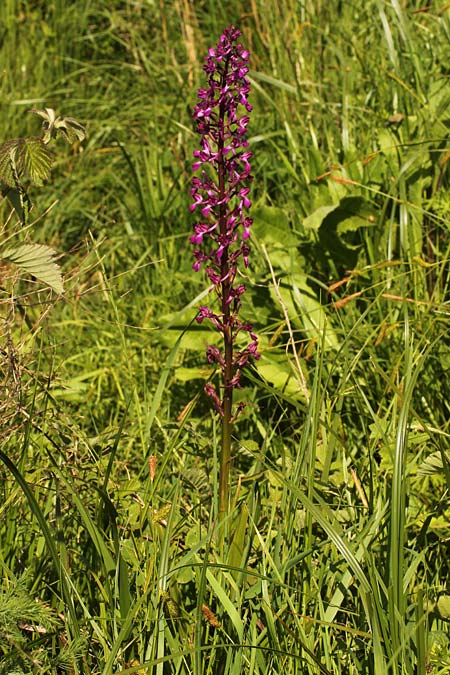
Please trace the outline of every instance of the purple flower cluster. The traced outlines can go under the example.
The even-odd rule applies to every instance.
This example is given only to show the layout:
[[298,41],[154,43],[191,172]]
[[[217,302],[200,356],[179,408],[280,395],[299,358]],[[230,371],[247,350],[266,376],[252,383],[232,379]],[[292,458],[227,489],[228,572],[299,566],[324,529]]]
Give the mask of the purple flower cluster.
[[[196,223],[190,241],[195,246],[193,270],[198,271],[203,264],[220,301],[221,311],[217,313],[205,306],[200,307],[197,322],[209,319],[223,337],[224,345],[223,352],[214,346],[207,346],[207,360],[220,366],[223,374],[224,400],[239,384],[241,371],[251,357],[258,359],[258,341],[251,324],[242,322],[238,317],[245,286],[236,282],[238,259],[242,257],[244,267],[248,266],[250,228],[253,220],[244,213],[252,206],[248,196],[252,179],[250,161],[252,154],[248,149],[246,133],[250,115],[239,113],[242,106],[247,114],[253,109],[247,99],[251,84],[247,78],[249,54],[237,41],[241,34],[234,26],[224,30],[215,48],[210,49],[203,68],[208,77],[208,87],[198,89],[198,101],[193,114],[201,138],[199,150],[194,151],[193,171],[200,171],[200,176],[193,177],[191,192],[193,200],[190,211],[201,210],[202,221]],[[204,389],[211,397],[218,411],[224,416],[224,406],[213,386],[209,382]],[[244,349],[236,350],[238,333],[248,333],[251,341]]]

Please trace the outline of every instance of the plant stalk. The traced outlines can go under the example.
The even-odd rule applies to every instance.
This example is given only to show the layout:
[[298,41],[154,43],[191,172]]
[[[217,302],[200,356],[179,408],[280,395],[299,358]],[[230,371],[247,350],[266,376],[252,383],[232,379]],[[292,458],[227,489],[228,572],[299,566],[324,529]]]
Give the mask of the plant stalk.
[[[219,476],[219,522],[223,521],[228,511],[229,499],[229,482],[231,459],[232,407],[233,391],[232,379],[233,357],[233,333],[229,297],[232,285],[230,273],[228,247],[225,247],[221,261],[221,303],[223,328],[224,354],[225,365],[223,373],[223,388],[222,407],[223,411],[222,424],[221,450]],[[224,199],[225,195],[225,164],[223,154],[224,140],[224,126],[225,112],[223,103],[221,103],[219,109],[218,173],[218,180],[220,207],[219,216],[219,224],[220,234],[225,237],[227,233],[227,207]],[[224,532],[219,539],[224,540]],[[225,81],[226,68],[223,78]]]

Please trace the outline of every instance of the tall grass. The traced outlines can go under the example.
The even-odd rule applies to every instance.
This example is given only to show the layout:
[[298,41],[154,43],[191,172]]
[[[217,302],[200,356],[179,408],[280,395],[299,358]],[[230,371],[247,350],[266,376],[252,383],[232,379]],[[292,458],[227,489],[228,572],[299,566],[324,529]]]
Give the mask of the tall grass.
[[[2,80],[0,113],[4,139],[37,133],[36,121],[23,113],[31,107],[52,107],[87,124],[88,141],[59,151],[50,183],[32,195],[37,224],[23,233],[1,202],[2,235],[49,244],[59,251],[66,275],[65,296],[59,299],[1,267],[1,512],[0,666],[3,673],[119,673],[260,675],[264,674],[450,673],[448,630],[449,352],[449,122],[448,52],[450,9],[376,0],[364,3],[269,1],[213,3],[119,1],[38,2],[6,0],[0,7]],[[201,280],[191,273],[189,187],[194,140],[191,115],[205,52],[230,23],[239,24],[252,55],[252,103],[251,148],[254,153],[254,230],[247,310],[261,337],[262,357],[245,382],[246,415],[235,425],[232,506],[226,525],[231,535],[225,551],[217,547],[219,427],[201,388],[211,373],[203,363],[203,347],[212,337],[192,320],[202,294]]]

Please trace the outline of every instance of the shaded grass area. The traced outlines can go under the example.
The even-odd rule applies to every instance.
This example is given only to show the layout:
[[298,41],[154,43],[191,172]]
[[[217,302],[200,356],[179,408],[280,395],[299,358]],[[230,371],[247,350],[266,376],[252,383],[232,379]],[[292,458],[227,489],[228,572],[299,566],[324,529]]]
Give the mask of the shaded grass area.
[[[31,232],[18,232],[4,201],[1,206],[2,237],[50,244],[60,251],[66,275],[66,294],[59,300],[2,270],[2,316],[1,540],[0,663],[4,672],[199,673],[448,673],[448,659],[449,317],[448,51],[450,16],[446,5],[425,8],[416,3],[228,2],[223,7],[210,2],[7,2],[1,5],[2,125],[4,139],[37,132],[27,108],[50,106],[87,124],[88,141],[57,153],[51,182],[33,196],[37,221]],[[194,138],[191,115],[204,55],[227,24],[238,23],[252,55],[253,240],[245,312],[261,336],[262,356],[239,395],[247,402],[246,414],[236,426],[229,542],[222,557],[216,547],[218,424],[201,390],[210,373],[202,353],[213,336],[192,321],[206,281],[191,271],[189,188]]]

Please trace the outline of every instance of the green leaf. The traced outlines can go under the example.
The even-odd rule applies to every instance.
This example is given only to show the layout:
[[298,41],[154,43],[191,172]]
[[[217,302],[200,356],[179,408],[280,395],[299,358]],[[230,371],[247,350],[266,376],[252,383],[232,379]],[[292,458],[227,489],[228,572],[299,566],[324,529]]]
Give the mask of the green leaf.
[[181,366],[176,368],[174,375],[176,380],[179,382],[189,382],[196,379],[205,380],[211,372],[211,368],[203,367],[187,367]]
[[45,110],[41,110],[33,109],[29,110],[29,112],[36,114],[43,118],[42,127],[44,131],[43,142],[48,145],[54,133],[55,121],[57,120],[55,111],[51,108],[45,108]]
[[229,597],[229,593],[223,584],[222,585],[218,579],[216,579],[211,570],[207,568],[206,575],[211,586],[212,590],[216,596],[231,620],[236,631],[239,641],[242,641],[244,633],[244,626],[240,615],[234,604]]
[[357,195],[343,197],[338,204],[320,207],[309,216],[303,220],[303,225],[306,230],[318,230],[326,220],[326,224],[336,229],[339,234],[349,231],[354,231],[363,226],[370,226],[374,224],[373,207],[362,197]]
[[15,178],[13,170],[14,162],[15,148],[11,145],[11,141],[0,145],[0,179],[3,185],[10,187],[15,187]]
[[420,476],[430,475],[443,473],[444,469],[443,461],[442,456],[440,452],[434,452],[425,459],[420,465],[417,471],[417,475]]
[[380,129],[378,133],[378,144],[381,151],[384,155],[390,159],[395,160],[397,159],[397,151],[398,141],[393,133],[390,129],[384,128],[386,129]]
[[42,185],[44,180],[49,179],[52,160],[52,155],[42,140],[35,138],[28,138],[23,140],[19,153],[19,158],[24,171],[35,185]]
[[438,599],[436,606],[437,611],[441,619],[445,621],[450,621],[450,595],[441,595]]
[[318,230],[327,216],[338,208],[337,204],[329,206],[321,206],[309,216],[303,220],[303,227],[307,230]]
[[252,233],[264,242],[266,246],[279,246],[286,248],[298,245],[298,237],[292,232],[286,212],[281,208],[270,206],[261,206],[254,211],[254,222],[252,226]]
[[9,140],[0,146],[0,181],[6,185],[6,186],[19,189],[21,179],[23,174],[27,175],[32,182],[37,185],[42,185],[43,181],[49,178],[52,159],[52,154],[41,139],[31,137],[29,138],[20,138]]
[[[245,569],[246,561],[246,554],[245,554],[248,538],[247,532],[248,524],[248,510],[245,504],[239,511],[233,526],[234,529],[231,542],[230,541],[228,556],[228,564],[232,567]],[[232,571],[231,574],[236,581],[239,577],[239,573]]]
[[3,197],[7,198],[13,208],[16,212],[22,224],[27,225],[28,217],[32,207],[30,200],[25,190],[20,186],[17,188],[8,187],[1,184]]
[[46,284],[54,291],[59,294],[63,293],[63,283],[60,268],[53,260],[56,251],[44,245],[34,244],[25,244],[16,248],[7,249],[0,253],[0,259],[14,264],[22,270],[34,276],[38,280]]
[[323,333],[325,333],[325,346],[329,348],[339,349],[339,341],[325,310],[324,306],[310,294],[310,289],[303,283],[301,275],[291,275],[292,284],[291,291],[293,300],[297,309],[291,319],[300,323],[309,339],[315,340],[320,343]]
[[[309,339],[321,342],[323,331],[325,331],[325,346],[329,348],[339,348],[339,341],[335,332],[332,327],[331,322],[327,317],[325,307],[313,296],[310,288],[308,287],[305,276],[301,274],[293,274],[288,276],[278,288],[278,293],[282,300],[290,319],[294,325],[299,326],[305,333]],[[273,288],[270,292],[274,302],[277,302],[277,294]]]
[[285,353],[280,350],[273,349],[270,353],[265,352],[255,365],[259,375],[274,388],[277,394],[285,399],[294,403],[305,398],[302,391],[299,383],[296,379],[293,370],[286,359]]

